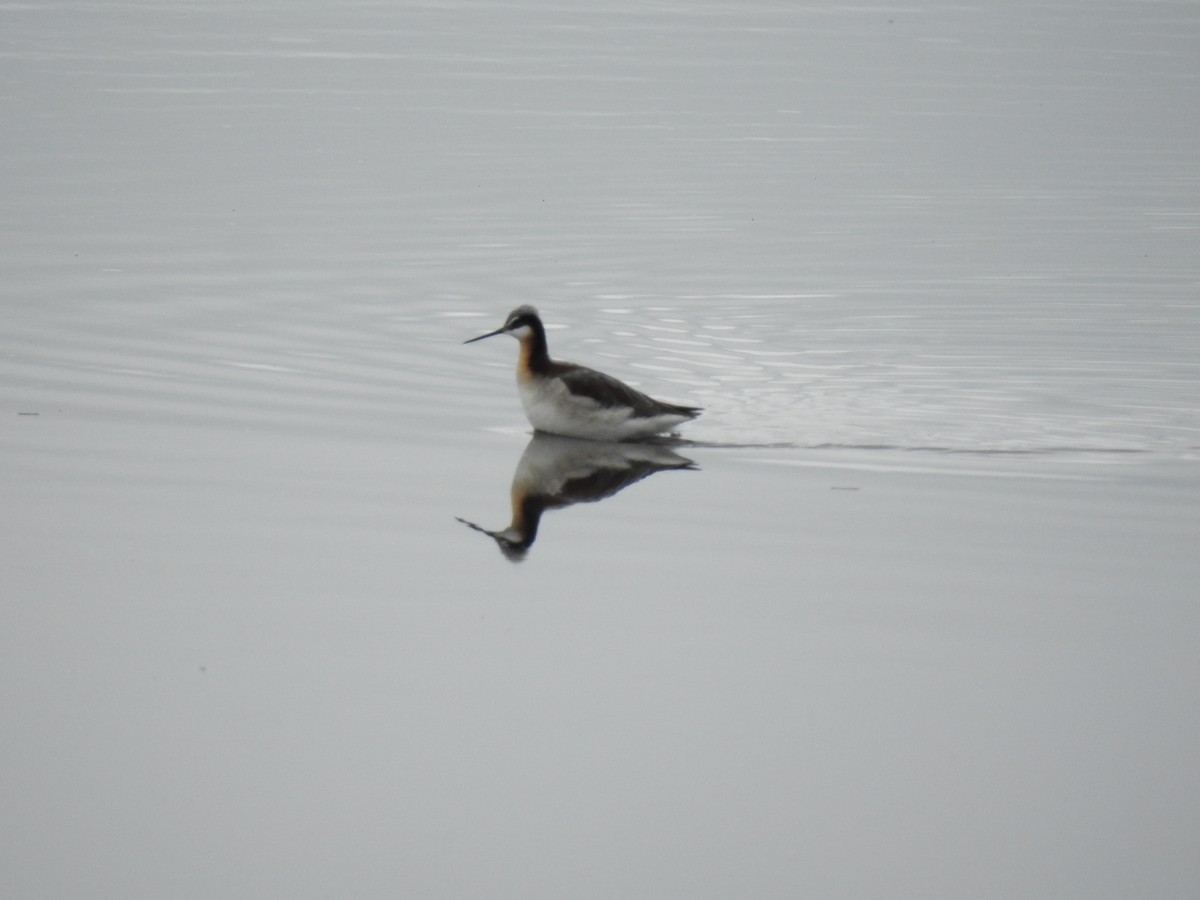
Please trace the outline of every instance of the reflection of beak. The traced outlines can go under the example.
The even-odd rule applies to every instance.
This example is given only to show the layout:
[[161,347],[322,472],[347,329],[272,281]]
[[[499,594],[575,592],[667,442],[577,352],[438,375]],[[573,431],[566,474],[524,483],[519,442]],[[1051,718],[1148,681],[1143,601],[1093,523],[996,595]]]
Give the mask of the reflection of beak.
[[494,331],[489,332],[474,338],[464,341],[464,344],[468,344],[474,342],[493,336],[505,333],[505,328],[502,327]]

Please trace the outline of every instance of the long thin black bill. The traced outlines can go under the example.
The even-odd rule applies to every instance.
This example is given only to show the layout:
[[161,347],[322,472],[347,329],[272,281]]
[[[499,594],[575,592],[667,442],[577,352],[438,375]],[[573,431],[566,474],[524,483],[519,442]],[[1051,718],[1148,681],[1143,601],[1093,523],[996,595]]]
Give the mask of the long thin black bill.
[[506,329],[501,328],[496,330],[465,341],[464,344],[468,344],[474,342],[493,336],[504,333]]

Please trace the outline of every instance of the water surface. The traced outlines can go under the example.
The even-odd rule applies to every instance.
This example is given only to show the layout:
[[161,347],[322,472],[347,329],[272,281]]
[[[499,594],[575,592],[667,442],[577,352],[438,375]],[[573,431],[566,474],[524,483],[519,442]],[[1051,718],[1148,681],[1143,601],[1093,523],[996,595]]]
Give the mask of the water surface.
[[[1193,115],[1200,17],[1188,3],[677,4],[604,2],[585,6],[251,2],[11,4],[0,10],[5,215],[0,342],[0,480],[4,495],[5,871],[20,896],[472,896],[1185,897],[1197,884],[1195,652],[1200,425],[1200,126]],[[706,411],[677,444],[642,456],[531,444],[512,383],[510,341],[460,346],[525,301],[543,309],[553,351]],[[513,527],[513,492],[545,507],[518,564],[486,533]]]

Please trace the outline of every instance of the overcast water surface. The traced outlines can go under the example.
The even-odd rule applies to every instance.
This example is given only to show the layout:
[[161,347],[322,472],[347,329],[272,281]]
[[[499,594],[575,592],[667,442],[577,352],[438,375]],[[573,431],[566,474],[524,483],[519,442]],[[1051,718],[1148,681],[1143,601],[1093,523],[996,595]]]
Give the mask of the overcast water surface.
[[[0,4],[2,243],[0,258],[0,682],[3,686],[0,870],[13,898],[469,897],[1186,898],[1200,887],[1200,655],[1200,8],[1190,2],[642,3],[105,2]],[[514,342],[502,337],[463,347],[523,302],[542,309],[553,354],[603,369],[657,396],[706,408],[676,442],[627,447],[530,437],[513,385]]]

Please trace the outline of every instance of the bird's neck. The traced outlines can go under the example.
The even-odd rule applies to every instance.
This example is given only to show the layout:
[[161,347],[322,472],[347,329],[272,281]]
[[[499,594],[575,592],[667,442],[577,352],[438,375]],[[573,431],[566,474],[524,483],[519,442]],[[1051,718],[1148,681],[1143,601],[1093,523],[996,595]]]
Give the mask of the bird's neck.
[[545,333],[540,322],[535,322],[530,328],[529,332],[521,339],[520,364],[521,371],[531,374],[544,375],[549,373],[551,365]]

